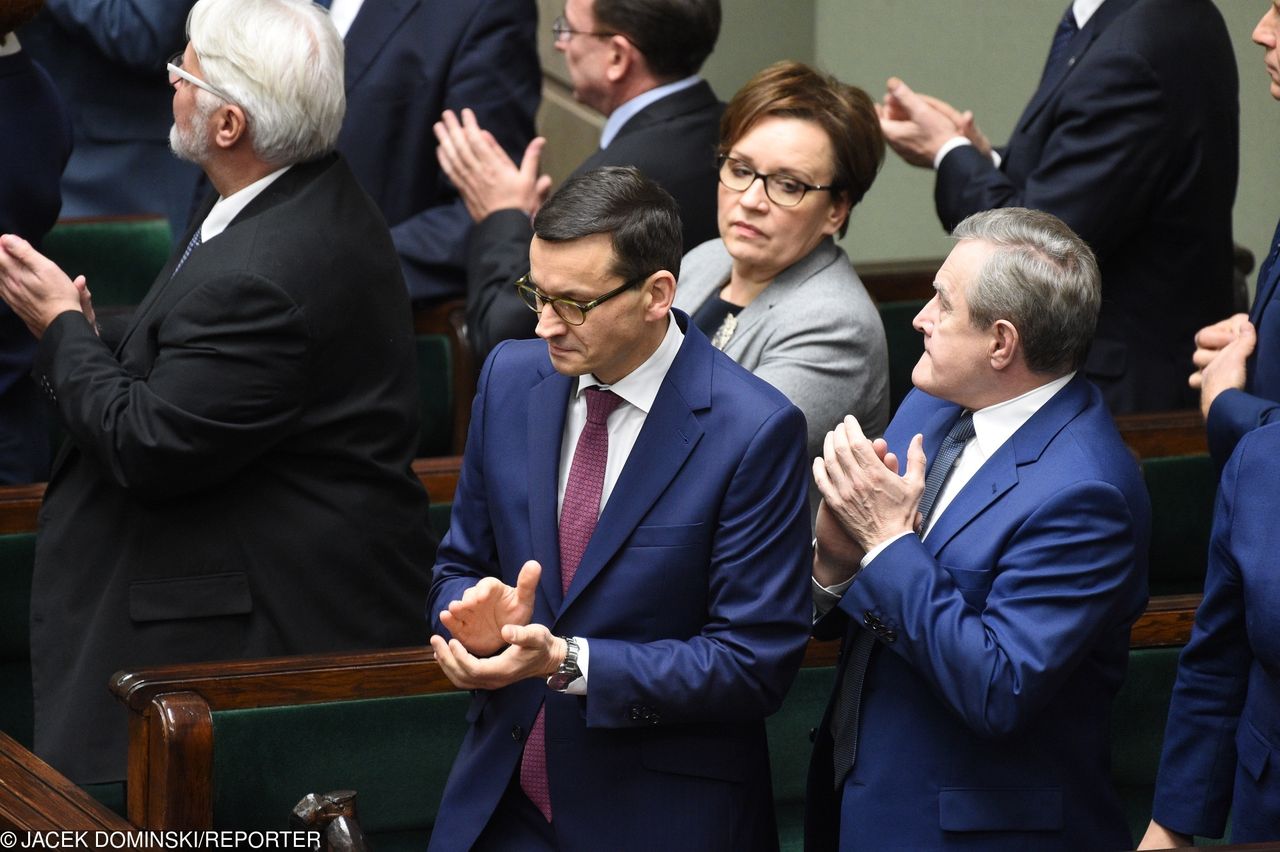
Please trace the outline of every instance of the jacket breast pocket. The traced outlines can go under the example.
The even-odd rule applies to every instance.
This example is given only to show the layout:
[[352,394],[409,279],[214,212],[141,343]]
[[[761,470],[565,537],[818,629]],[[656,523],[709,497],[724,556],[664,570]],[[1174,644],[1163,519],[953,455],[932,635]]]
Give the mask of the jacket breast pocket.
[[642,525],[635,528],[630,540],[630,547],[684,547],[696,545],[704,539],[704,523],[663,525]]
[[254,607],[247,576],[242,571],[217,574],[172,578],[139,580],[131,581],[129,591],[129,615],[134,622],[194,619],[208,617],[242,615],[250,613]]
[[939,795],[939,810],[940,828],[945,831],[1055,831],[1064,828],[1062,794],[1060,788],[941,788]]

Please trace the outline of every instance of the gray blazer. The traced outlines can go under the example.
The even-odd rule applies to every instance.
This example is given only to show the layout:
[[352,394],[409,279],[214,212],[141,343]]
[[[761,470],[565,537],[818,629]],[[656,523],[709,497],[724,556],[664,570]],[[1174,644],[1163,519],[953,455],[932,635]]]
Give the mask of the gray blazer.
[[[739,313],[736,330],[722,350],[734,360],[783,392],[805,415],[808,425],[808,451],[811,458],[822,454],[823,438],[847,414],[854,414],[868,436],[880,436],[888,422],[888,349],[879,312],[857,275],[846,253],[828,237],[805,257],[780,273],[752,303]],[[683,257],[674,306],[692,314],[728,281],[732,260],[720,238],[698,245]]]

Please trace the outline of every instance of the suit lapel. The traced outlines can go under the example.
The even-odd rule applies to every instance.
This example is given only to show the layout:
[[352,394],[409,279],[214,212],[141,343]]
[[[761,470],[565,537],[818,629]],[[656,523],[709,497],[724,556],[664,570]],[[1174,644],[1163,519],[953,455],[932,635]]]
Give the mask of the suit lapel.
[[[1019,468],[1036,462],[1050,441],[1087,406],[1090,386],[1078,375],[1049,400],[990,457],[958,493],[938,518],[925,540],[926,549],[935,557],[947,543],[990,506],[1016,485],[1019,479]],[[946,422],[947,429],[955,419],[953,415]]]
[[827,237],[806,256],[781,272],[760,294],[754,301],[741,311],[733,338],[725,348],[727,352],[740,350],[732,344],[747,339],[749,329],[763,319],[773,307],[791,294],[820,271],[829,267],[835,259],[838,250],[832,238]]
[[560,611],[562,597],[559,555],[557,498],[562,437],[566,416],[568,398],[576,381],[551,370],[540,383],[532,388],[528,410],[529,518],[532,549],[542,566],[540,584],[552,613]]
[[1269,255],[1260,269],[1257,284],[1255,297],[1250,314],[1250,320],[1256,329],[1259,326],[1264,308],[1276,289],[1277,279],[1280,279],[1280,249],[1280,223],[1278,223],[1272,242]]
[[1134,0],[1107,0],[1095,12],[1073,38],[1068,47],[1068,61],[1051,70],[1041,82],[1017,125],[1018,131],[1025,131],[1048,103],[1052,96],[1073,71],[1089,48],[1108,25],[1131,5]]
[[363,4],[344,40],[345,52],[345,88],[350,93],[368,70],[385,44],[407,16],[419,5],[419,0],[372,0]]
[[714,352],[706,339],[682,314],[678,316],[686,335],[680,351],[667,374],[633,448],[605,507],[560,609],[562,614],[612,559],[679,472],[702,437],[703,431],[695,412],[710,407],[711,375]]

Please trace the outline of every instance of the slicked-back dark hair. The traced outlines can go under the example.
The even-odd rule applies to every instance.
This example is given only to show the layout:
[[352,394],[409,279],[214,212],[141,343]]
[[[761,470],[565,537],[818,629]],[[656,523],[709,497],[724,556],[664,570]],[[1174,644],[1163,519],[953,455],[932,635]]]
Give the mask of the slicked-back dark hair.
[[663,80],[677,80],[697,73],[715,46],[721,25],[720,0],[594,0],[593,11],[597,30],[621,33],[643,53],[651,71]]
[[662,269],[678,275],[683,250],[678,205],[670,194],[632,167],[603,167],[574,177],[561,186],[539,210],[533,221],[534,234],[540,239],[549,242],[566,242],[605,232],[611,236],[613,260],[612,273],[627,281],[642,279]]

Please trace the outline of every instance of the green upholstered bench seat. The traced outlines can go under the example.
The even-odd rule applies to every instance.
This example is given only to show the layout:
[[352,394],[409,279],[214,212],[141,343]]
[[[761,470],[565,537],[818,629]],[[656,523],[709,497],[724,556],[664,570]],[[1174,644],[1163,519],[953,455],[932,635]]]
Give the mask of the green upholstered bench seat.
[[781,852],[799,852],[803,849],[804,803],[808,769],[812,747],[810,732],[820,724],[835,678],[835,666],[812,666],[801,669],[780,710],[766,721],[768,737],[775,808],[778,825]]
[[104,217],[92,219],[59,222],[46,236],[42,245],[43,252],[70,276],[85,275],[96,307],[135,306],[140,303],[167,260],[172,248],[172,236],[167,218],[142,217]]
[[306,793],[346,789],[357,790],[359,822],[377,850],[424,849],[447,776],[467,727],[465,716],[470,696],[465,691],[421,695],[213,712],[214,758],[213,786],[214,824],[216,828],[285,829],[292,808]]
[[420,423],[419,440],[416,456],[421,457],[448,455],[452,450],[454,420],[453,401],[453,359],[448,338],[441,334],[418,334],[415,338]]

